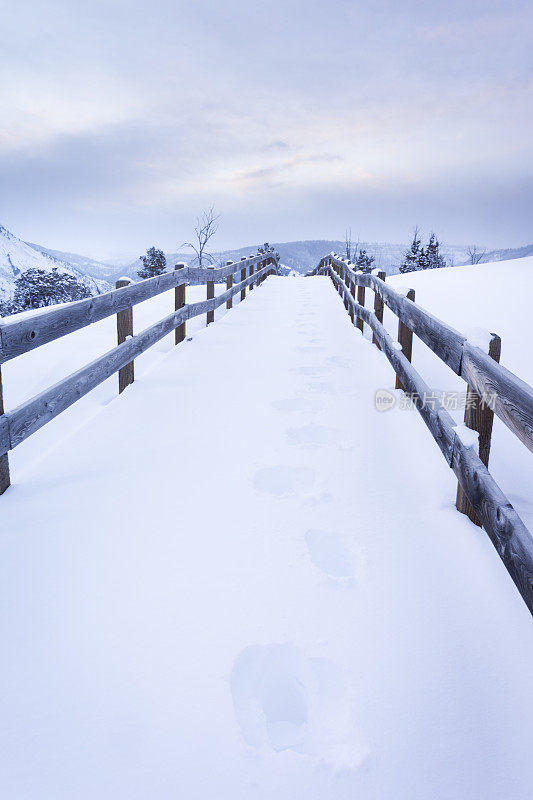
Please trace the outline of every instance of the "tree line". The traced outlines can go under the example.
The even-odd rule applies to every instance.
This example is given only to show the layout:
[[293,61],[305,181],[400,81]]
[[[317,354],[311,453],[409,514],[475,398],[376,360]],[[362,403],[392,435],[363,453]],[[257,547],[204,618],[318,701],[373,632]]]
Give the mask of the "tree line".
[[354,244],[352,241],[352,237],[351,228],[346,230],[345,239],[346,258],[354,264],[356,268],[356,271],[360,271],[364,273],[369,273],[372,271],[375,261],[375,256],[368,254],[366,249],[360,248],[359,241]]
[[[83,299],[91,296],[91,292],[85,283],[74,276],[60,271],[55,267],[50,271],[37,268],[28,268],[15,281],[14,297],[10,300],[0,300],[0,317],[6,316],[28,310]],[[205,263],[212,263],[215,259],[207,251],[207,245],[217,231],[219,218],[212,207],[202,213],[197,220],[194,243],[183,243],[180,247],[189,247],[195,252],[194,260],[200,267]],[[137,273],[141,279],[147,279],[161,274],[166,271],[167,264],[164,252],[156,247],[150,247],[144,256],[140,257],[141,265]]]
[[[435,234],[431,233],[427,244],[423,247],[418,226],[414,230],[413,239],[409,247],[404,251],[402,262],[399,266],[399,271],[403,273],[421,270],[439,268],[447,266],[446,260],[440,251],[440,244]],[[345,236],[345,248],[346,258],[354,264],[357,270],[367,273],[371,272],[374,267],[375,257],[359,246],[359,240],[355,245],[352,241],[351,229],[347,229]]]
[[92,296],[88,286],[71,274],[61,272],[54,266],[51,271],[37,268],[30,268],[24,271],[15,281],[15,292],[12,300],[0,301],[0,316],[5,316],[23,311],[86,298]]
[[440,251],[440,244],[435,234],[432,232],[425,247],[422,244],[418,225],[415,229],[412,241],[409,247],[404,253],[403,260],[399,267],[399,272],[404,273],[421,270],[440,268],[447,266],[446,260]]
[[[405,273],[422,270],[441,268],[454,265],[447,262],[441,251],[441,245],[435,233],[431,233],[425,245],[422,244],[422,239],[419,227],[415,226],[412,241],[403,254],[399,269],[400,273]],[[359,241],[354,244],[352,240],[351,228],[347,228],[345,235],[345,254],[347,259],[356,265],[357,269],[363,272],[372,272],[375,257],[368,255],[366,250],[360,248]],[[480,263],[486,258],[486,249],[480,249],[477,245],[469,245],[467,249],[470,264],[475,265]]]

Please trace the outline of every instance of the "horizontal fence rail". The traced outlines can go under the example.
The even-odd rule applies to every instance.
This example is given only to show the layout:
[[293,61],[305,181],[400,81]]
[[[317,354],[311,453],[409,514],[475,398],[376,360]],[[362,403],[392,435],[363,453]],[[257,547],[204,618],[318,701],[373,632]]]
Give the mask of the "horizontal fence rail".
[[345,274],[354,285],[371,288],[403,323],[458,375],[464,379],[482,397],[496,396],[494,411],[517,437],[533,452],[533,388],[504,367],[494,361],[478,347],[468,342],[467,338],[391,287],[376,275],[359,273],[339,257],[327,256],[320,262],[319,266],[308,275],[317,274],[335,266]]
[[[179,264],[174,271],[130,285],[122,286],[103,295],[75,302],[0,324],[1,361],[6,361],[103,319],[116,314],[119,344],[100,357],[8,412],[3,409],[0,376],[0,429],[0,495],[10,484],[7,453],[116,372],[120,375],[138,356],[167,335],[176,330],[176,344],[184,340],[186,320],[205,314],[208,322],[216,309],[225,304],[229,307],[233,297],[238,294],[244,300],[247,289],[262,283],[268,275],[278,272],[279,256],[270,248],[237,262],[229,262],[222,268],[192,268]],[[120,330],[123,320],[121,315],[131,313],[132,306],[172,289],[176,290],[174,312],[134,336],[130,317],[131,332],[126,336]],[[195,285],[206,284],[208,300],[185,304],[185,288],[192,280]],[[214,284],[225,280],[227,288],[223,293],[214,296]],[[233,277],[237,272],[240,280],[234,284]],[[126,383],[133,382],[133,372],[131,368],[131,377]]]
[[0,324],[0,364],[15,357],[82,328],[120,312],[171,289],[195,281],[198,285],[208,281],[219,282],[240,269],[244,263],[249,269],[274,256],[269,254],[259,254],[219,269],[192,268],[184,265],[183,269],[173,271],[121,288],[112,290],[101,295],[36,312],[30,316]]
[[[382,303],[388,306],[399,319],[399,332],[415,334],[457,374],[467,382],[469,393],[473,391],[483,409],[483,399],[494,398],[493,410],[506,425],[529,449],[533,451],[533,389],[458,332],[385,283],[384,277],[356,271],[353,264],[334,254],[322,258],[317,268],[307,275],[329,275],[343,300],[353,322],[367,323],[373,332],[373,340],[384,353],[395,371],[399,385],[414,398],[415,405],[459,482],[458,507],[484,528],[529,609],[533,615],[533,537],[488,470],[488,457],[492,424],[492,410],[484,410],[480,425],[488,425],[488,439],[478,453],[458,435],[456,422],[438,400],[411,363],[410,341],[407,351],[404,340],[400,349],[383,325]],[[379,300],[374,303],[374,312],[364,306],[364,288],[372,289]],[[469,509],[459,506],[459,495],[463,493]],[[471,416],[465,415],[465,424],[473,427]],[[432,403],[422,401],[429,393],[432,397]],[[479,426],[474,428],[481,434],[483,430]]]

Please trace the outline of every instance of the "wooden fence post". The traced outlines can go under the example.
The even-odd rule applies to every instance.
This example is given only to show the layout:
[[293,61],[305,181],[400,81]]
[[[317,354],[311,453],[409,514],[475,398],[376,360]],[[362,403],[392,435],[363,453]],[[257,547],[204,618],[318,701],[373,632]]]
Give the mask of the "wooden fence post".
[[[133,336],[133,308],[131,307],[117,313],[117,341],[119,345],[126,341],[128,337]],[[119,370],[118,374],[119,386],[119,394],[122,393],[127,386],[134,382],[134,362],[131,361]],[[130,285],[133,281],[128,278],[122,278],[116,281],[116,290]]]
[[[253,263],[250,267],[249,271],[249,275],[252,276],[253,276],[255,267],[254,267]],[[254,287],[254,285],[253,278],[249,286],[249,291],[252,291]]]
[[[355,287],[352,279],[349,275],[348,278],[347,291],[347,295],[348,293],[353,297],[355,297]],[[349,316],[350,316],[352,324],[356,323],[355,322],[355,315],[352,304],[348,303]],[[350,261],[349,264],[350,269],[354,268],[353,265]]]
[[[228,275],[226,279],[226,289],[229,290],[233,285],[233,273]],[[230,297],[226,302],[226,307],[228,310],[232,308],[232,298]],[[227,261],[225,266],[231,266],[234,262],[232,261]]]
[[[357,299],[358,303],[363,306],[365,305],[365,287],[358,284]],[[356,323],[356,327],[360,329],[363,334],[364,331],[364,324],[362,318],[357,317]]]
[[[398,341],[401,345],[404,356],[411,362],[412,356],[412,344],[413,334],[412,330],[405,325],[401,320],[399,320],[398,327]],[[414,301],[415,299],[415,289],[409,289],[406,295],[407,299]],[[398,376],[396,375],[395,389],[404,389]]]
[[[186,298],[186,287],[184,283],[182,285],[175,287],[175,312],[185,306]],[[184,322],[175,328],[175,343],[176,345],[184,341],[186,334],[186,323]],[[178,263],[174,269],[179,270],[185,268],[185,263]]]
[[[0,495],[4,493],[11,483],[10,479],[9,460],[8,454],[6,453],[0,456]],[[3,394],[1,368],[0,369],[0,415],[4,414]]]
[[343,269],[343,298],[345,309],[348,311],[350,307],[348,299],[348,284],[347,286],[348,274],[347,269],[345,266]]
[[[374,312],[377,319],[380,323],[383,323],[384,303],[380,296],[375,292],[374,303]],[[384,281],[386,278],[386,274],[383,270],[377,273],[377,277]],[[377,345],[378,349],[382,349],[381,348],[374,333],[372,342]]]
[[[246,274],[247,272],[246,267],[241,268],[240,279],[241,282],[246,280],[247,275]],[[246,288],[242,288],[244,289],[241,289],[240,300],[242,301],[245,299],[246,295]],[[245,256],[240,259],[242,260],[247,260]]]
[[[467,386],[464,421],[465,426],[479,433],[479,444],[478,453],[480,459],[488,468],[494,413],[488,404],[489,398],[481,398],[471,387]],[[460,484],[457,486],[456,508],[462,513],[466,514],[472,522],[481,527],[481,523]],[[489,348],[489,356],[499,363],[501,351],[501,338],[493,333]]]
[[[350,281],[350,293],[353,299],[355,299],[356,292],[355,291],[355,284],[352,278]],[[353,309],[353,306],[350,306],[351,310],[351,313],[350,313],[352,324],[356,324],[356,318],[355,313]]]
[[[215,295],[215,288],[214,290],[215,285],[213,280],[209,281],[208,279],[207,284],[207,300],[213,299]],[[206,326],[215,321],[214,320],[214,310],[212,311],[208,311],[206,317]],[[208,268],[209,269],[214,270],[213,266]]]

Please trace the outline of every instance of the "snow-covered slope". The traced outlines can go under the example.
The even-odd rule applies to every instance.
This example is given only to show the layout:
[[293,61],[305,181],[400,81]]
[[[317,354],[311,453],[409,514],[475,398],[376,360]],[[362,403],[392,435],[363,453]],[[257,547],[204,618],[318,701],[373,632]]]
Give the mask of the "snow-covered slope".
[[[304,274],[317,265],[325,253],[333,251],[340,253],[344,252],[345,243],[339,240],[307,240],[281,243],[273,243],[274,248],[279,252],[282,264],[296,273]],[[376,242],[360,242],[360,247],[367,250],[370,255],[374,255],[376,266],[390,275],[397,273],[406,248],[405,244],[384,243]],[[237,262],[242,256],[256,251],[257,244],[233,250],[222,251],[213,254],[221,264],[230,259]],[[448,262],[456,264],[464,263],[467,258],[467,247],[454,245],[442,247],[443,253]],[[180,261],[187,261],[191,259],[191,253],[172,252],[166,254],[168,264],[174,264]],[[134,278],[139,268],[139,260],[127,265],[122,265],[120,273]]]
[[[119,276],[126,275],[136,280],[141,261],[123,257],[100,260],[74,253],[55,250],[32,243],[28,245],[41,253],[69,264],[84,274],[96,279],[114,282]],[[288,270],[292,270],[294,274],[304,274],[314,267],[326,252],[344,252],[345,243],[339,240],[306,240],[274,244],[284,266],[283,274],[289,274]],[[400,244],[377,242],[361,242],[360,247],[366,249],[370,255],[374,255],[376,266],[390,275],[396,274],[406,248],[406,244]],[[528,255],[533,251],[533,245],[511,250],[488,251],[483,259],[485,262],[513,259]],[[465,264],[468,260],[468,247],[463,245],[443,245],[442,251],[448,263],[456,265]],[[238,261],[241,257],[255,251],[257,244],[236,249],[223,251],[214,253],[216,260],[223,264],[228,260]],[[180,261],[191,262],[192,256],[191,252],[166,252],[167,263],[171,266]]]
[[26,243],[31,247],[39,252],[56,260],[65,262],[85,275],[92,277],[98,280],[109,281],[117,272],[117,267],[116,265],[93,259],[76,253],[59,251],[44,247],[40,245],[32,243]]
[[[423,306],[455,328],[466,334],[479,328],[496,333],[502,337],[501,362],[529,383],[533,384],[533,361],[530,350],[530,314],[528,308],[533,290],[533,256],[469,266],[416,272],[395,276],[390,279],[394,287],[415,288],[416,302]],[[420,348],[428,349],[420,342]]]
[[73,275],[79,280],[86,284],[90,291],[95,294],[101,291],[105,291],[108,286],[107,281],[99,281],[85,274],[71,264],[40,251],[18,238],[4,227],[0,225],[0,301],[13,298],[15,281],[21,273],[30,268],[42,269],[49,272],[54,268],[61,272]]

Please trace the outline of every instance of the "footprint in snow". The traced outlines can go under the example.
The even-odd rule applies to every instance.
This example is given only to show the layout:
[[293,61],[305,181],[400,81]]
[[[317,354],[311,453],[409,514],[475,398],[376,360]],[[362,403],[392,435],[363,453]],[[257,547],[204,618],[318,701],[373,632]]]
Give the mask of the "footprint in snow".
[[338,388],[332,384],[328,382],[317,382],[315,383],[310,383],[305,385],[304,391],[311,394],[323,394],[332,395],[339,394]]
[[281,497],[286,496],[291,496],[304,493],[313,489],[315,481],[315,474],[313,470],[305,467],[293,467],[280,465],[260,469],[255,473],[253,481],[255,489],[259,492]]
[[326,358],[326,363],[337,366],[345,367],[349,367],[351,362],[348,358],[341,356],[330,356]]
[[308,497],[305,501],[306,504],[310,506],[315,506],[327,504],[333,502],[334,497],[333,494],[324,490]]
[[321,366],[316,365],[312,366],[303,366],[291,368],[291,371],[295,373],[310,377],[319,377],[324,374],[326,370]]
[[296,347],[297,352],[304,353],[317,354],[324,350],[322,347],[308,344]]
[[317,398],[311,397],[297,397],[295,398],[290,398],[273,401],[271,404],[274,409],[282,411],[294,411],[298,412],[313,411],[317,409],[318,405]]
[[246,743],[260,751],[274,753],[290,750],[315,758],[337,768],[352,769],[357,767],[365,760],[366,750],[354,725],[352,704],[346,679],[335,663],[325,658],[310,658],[300,649],[290,644],[250,645],[236,659],[231,673],[230,684],[236,718]]
[[288,444],[307,447],[322,447],[328,445],[335,444],[340,445],[340,433],[336,430],[327,426],[311,423],[303,426],[288,429],[286,433]]
[[353,555],[349,548],[347,539],[337,533],[316,529],[306,531],[305,539],[310,559],[315,566],[328,576],[336,578],[346,578],[353,577],[355,571]]

